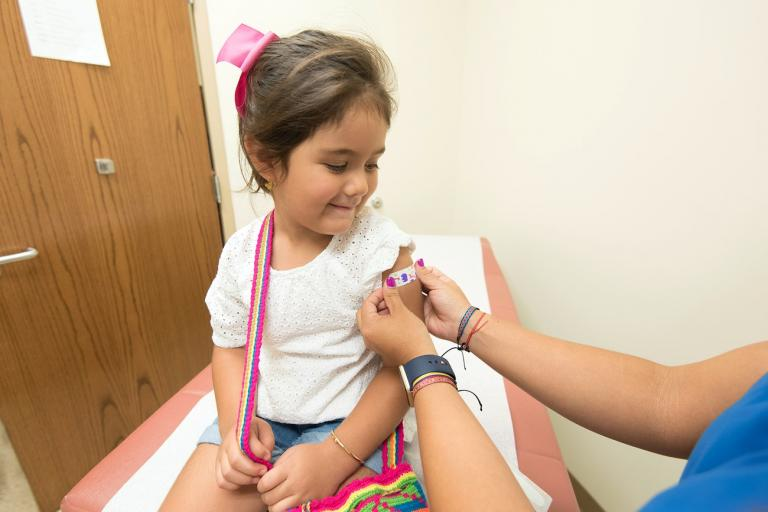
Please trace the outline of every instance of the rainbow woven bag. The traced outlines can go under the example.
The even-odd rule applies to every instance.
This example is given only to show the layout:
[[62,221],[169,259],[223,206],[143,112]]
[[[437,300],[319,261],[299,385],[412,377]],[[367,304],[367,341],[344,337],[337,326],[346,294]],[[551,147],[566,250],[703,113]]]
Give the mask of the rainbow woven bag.
[[[353,481],[344,487],[335,495],[306,503],[290,512],[383,512],[387,511],[408,512],[427,512],[428,508],[423,489],[411,467],[403,461],[403,429],[402,422],[382,446],[383,470],[382,474]],[[248,321],[244,375],[237,425],[237,433],[240,449],[252,460],[271,468],[273,464],[255,456],[250,449],[248,436],[254,412],[254,401],[257,387],[259,355],[262,341],[271,263],[272,241],[274,229],[274,211],[265,217],[260,230],[255,252],[253,280]]]

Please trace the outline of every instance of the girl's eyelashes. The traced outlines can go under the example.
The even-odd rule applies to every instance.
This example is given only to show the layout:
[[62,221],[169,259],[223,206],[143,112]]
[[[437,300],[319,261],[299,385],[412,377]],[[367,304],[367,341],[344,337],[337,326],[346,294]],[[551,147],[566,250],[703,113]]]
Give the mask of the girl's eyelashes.
[[324,163],[325,166],[332,172],[337,173],[341,173],[345,171],[347,167],[348,163],[338,164]]
[[[339,164],[334,164],[326,162],[324,164],[331,172],[336,173],[342,173],[347,170],[349,164],[347,162]],[[365,165],[365,169],[369,172],[373,172],[379,169],[378,163],[370,163]]]

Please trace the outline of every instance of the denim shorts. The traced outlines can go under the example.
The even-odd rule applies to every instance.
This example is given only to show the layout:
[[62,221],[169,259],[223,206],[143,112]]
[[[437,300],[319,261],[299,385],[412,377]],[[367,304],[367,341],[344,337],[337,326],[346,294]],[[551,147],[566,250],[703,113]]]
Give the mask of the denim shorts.
[[[337,428],[342,423],[342,419],[317,424],[297,425],[289,424],[263,419],[271,426],[275,440],[275,446],[273,450],[271,462],[275,463],[282,454],[289,448],[298,444],[315,443],[321,442],[329,436],[331,431]],[[222,441],[219,430],[217,418],[211,425],[207,427],[198,440],[198,444],[211,444],[220,445]],[[365,461],[364,465],[378,474],[382,473],[383,465],[381,446],[377,448]]]

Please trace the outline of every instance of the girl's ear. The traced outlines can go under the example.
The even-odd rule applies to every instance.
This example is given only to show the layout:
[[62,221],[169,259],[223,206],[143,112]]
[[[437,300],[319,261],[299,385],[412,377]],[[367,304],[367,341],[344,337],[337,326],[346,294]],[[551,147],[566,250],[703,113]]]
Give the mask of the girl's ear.
[[264,158],[264,154],[263,147],[251,137],[246,137],[244,140],[244,146],[246,155],[252,165],[263,178],[270,182],[274,182],[277,177],[275,167],[272,162]]

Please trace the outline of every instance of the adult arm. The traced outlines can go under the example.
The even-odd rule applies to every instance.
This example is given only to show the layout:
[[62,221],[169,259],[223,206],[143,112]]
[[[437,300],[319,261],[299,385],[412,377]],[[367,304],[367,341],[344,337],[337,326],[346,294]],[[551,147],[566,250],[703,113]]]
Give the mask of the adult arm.
[[[454,386],[442,383],[426,386],[415,395],[415,403],[420,449],[431,510],[440,511],[492,510],[532,510],[529,503],[506,462],[477,420],[460,397]],[[402,364],[419,355],[435,353],[435,348],[422,321],[411,313],[403,303],[396,288],[379,289],[366,300],[358,315],[358,323],[369,346],[396,364]],[[382,307],[382,301],[386,301],[386,307]]]
[[[768,370],[768,342],[755,343],[700,362],[678,366],[667,366],[634,356],[559,339],[534,332],[516,323],[490,316],[487,323],[471,340],[471,351],[497,371],[553,410],[588,429],[619,441],[664,455],[687,458],[704,429],[725,409],[739,399],[754,382]],[[417,273],[429,296],[426,322],[432,333],[444,339],[455,339],[459,321],[469,303],[457,285],[436,268],[417,268]],[[481,317],[476,312],[465,332],[463,340]]]

